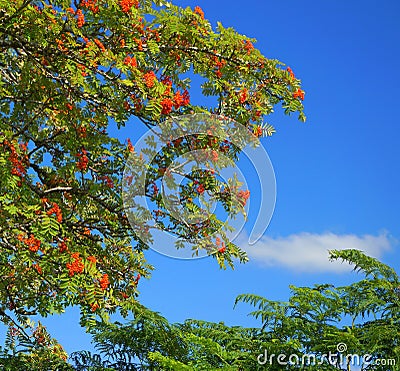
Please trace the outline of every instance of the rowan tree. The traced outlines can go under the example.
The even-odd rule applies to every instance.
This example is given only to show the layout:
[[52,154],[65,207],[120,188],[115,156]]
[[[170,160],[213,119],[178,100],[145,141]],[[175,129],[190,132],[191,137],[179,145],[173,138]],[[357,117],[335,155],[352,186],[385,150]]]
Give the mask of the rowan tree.
[[[205,137],[185,138],[182,142],[174,142],[173,146],[151,164],[146,164],[141,153],[136,153],[131,139],[118,137],[113,130],[127,124],[135,133],[135,126],[144,125],[151,130],[170,118],[191,114],[201,114],[236,121],[256,137],[272,135],[274,129],[263,121],[279,105],[287,114],[297,112],[300,120],[305,120],[302,103],[304,93],[292,70],[276,60],[264,57],[253,45],[253,40],[219,24],[213,29],[200,7],[184,9],[163,1],[135,0],[76,0],[72,1],[1,0],[0,15],[0,183],[0,312],[3,322],[21,332],[29,315],[59,313],[69,306],[80,305],[83,325],[93,324],[95,315],[105,316],[118,310],[124,315],[135,306],[140,276],[147,277],[151,268],[143,254],[151,242],[151,229],[147,224],[147,216],[138,208],[140,222],[135,229],[131,227],[122,201],[123,173],[128,157],[148,171],[147,196],[167,218],[168,213],[153,185],[162,176],[165,158],[182,152],[189,145],[221,152],[223,143]],[[245,254],[228,240],[217,241],[212,233],[221,223],[215,214],[206,224],[195,225],[195,230],[203,242],[197,249],[216,246],[210,253],[222,264],[233,264],[233,259],[246,260]],[[219,186],[216,172],[195,172],[186,186],[183,205],[191,212],[198,212],[189,200],[211,190],[211,184]],[[214,191],[230,213],[240,212],[249,196],[246,190],[232,189],[229,196],[214,187]],[[214,98],[215,105],[208,107],[193,104],[190,99],[191,75],[203,78],[202,93]],[[178,236],[180,241],[189,241],[194,228],[171,218],[169,225],[158,223]],[[227,141],[227,151],[233,160],[240,150]],[[216,132],[222,128],[216,119]]]

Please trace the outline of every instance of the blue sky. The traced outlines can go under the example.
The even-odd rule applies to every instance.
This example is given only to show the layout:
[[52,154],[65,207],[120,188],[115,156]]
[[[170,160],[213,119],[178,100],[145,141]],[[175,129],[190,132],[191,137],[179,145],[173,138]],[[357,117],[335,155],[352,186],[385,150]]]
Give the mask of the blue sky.
[[[320,2],[314,0],[292,1],[248,0],[244,2],[223,0],[206,2],[178,1],[174,3],[184,6],[200,5],[213,24],[218,21],[258,40],[256,45],[265,56],[278,59],[290,66],[302,81],[306,92],[305,109],[308,119],[306,124],[298,122],[295,117],[285,117],[279,112],[265,119],[276,127],[277,133],[271,138],[262,140],[275,170],[277,186],[276,208],[268,229],[257,245],[249,250],[251,262],[223,272],[212,259],[182,260],[169,258],[152,251],[147,252],[148,261],[156,267],[150,280],[140,282],[141,302],[174,322],[192,318],[225,322],[230,325],[250,326],[258,324],[246,315],[251,309],[243,304],[233,309],[234,298],[241,293],[255,293],[272,299],[287,300],[289,295],[288,284],[303,286],[327,282],[339,285],[352,282],[357,278],[350,267],[328,263],[326,250],[332,248],[360,248],[378,257],[400,271],[399,233],[400,187],[399,161],[400,157],[398,110],[400,75],[398,69],[400,65],[400,2],[391,0],[383,2],[331,0]],[[69,351],[90,348],[90,338],[79,328],[77,311],[69,310],[65,315],[44,320],[51,332]]]

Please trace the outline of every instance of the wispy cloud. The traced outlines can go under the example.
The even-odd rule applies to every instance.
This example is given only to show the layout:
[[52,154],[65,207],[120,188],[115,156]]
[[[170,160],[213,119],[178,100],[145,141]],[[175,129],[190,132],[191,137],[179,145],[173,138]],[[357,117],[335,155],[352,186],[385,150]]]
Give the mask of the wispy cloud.
[[348,271],[350,267],[347,263],[335,262],[329,261],[329,257],[328,250],[353,249],[361,250],[369,255],[380,259],[386,251],[391,250],[391,243],[387,233],[382,233],[376,236],[370,235],[359,236],[350,234],[342,235],[331,233],[315,234],[302,232],[302,233],[290,235],[286,237],[274,238],[264,236],[255,244],[251,246],[246,243],[247,239],[241,238],[236,242],[247,252],[250,259],[255,262],[265,266],[280,266],[297,271],[314,273],[321,272],[341,272]]

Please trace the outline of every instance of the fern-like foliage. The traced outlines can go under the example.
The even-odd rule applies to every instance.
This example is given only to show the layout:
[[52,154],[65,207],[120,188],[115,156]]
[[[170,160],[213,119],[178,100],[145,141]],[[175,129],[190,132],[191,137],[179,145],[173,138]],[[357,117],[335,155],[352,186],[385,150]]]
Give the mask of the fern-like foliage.
[[[83,351],[70,354],[70,365],[55,356],[52,341],[40,326],[33,325],[34,337],[47,347],[31,344],[22,333],[10,332],[7,336],[7,350],[0,350],[0,361],[4,370],[56,370],[99,371],[200,370],[246,371],[251,370],[289,370],[305,368],[312,371],[329,370],[354,370],[353,364],[345,358],[349,354],[371,354],[373,363],[380,359],[391,362],[390,366],[367,363],[362,364],[362,370],[400,371],[400,287],[396,272],[386,265],[358,251],[331,252],[332,258],[339,258],[356,266],[357,270],[364,273],[363,279],[346,286],[338,286],[328,283],[305,287],[290,286],[291,294],[288,302],[274,301],[255,294],[243,294],[236,297],[235,305],[246,304],[254,308],[249,314],[260,321],[260,326],[248,328],[192,319],[176,324],[169,323],[166,318],[137,303],[133,308],[133,319],[127,324],[98,322],[92,331],[98,354]],[[315,362],[307,365],[281,364],[275,361],[263,364],[260,360],[282,354],[300,360],[315,357]],[[329,363],[326,354],[342,355],[342,363]],[[338,354],[338,344],[346,344],[347,350]],[[16,343],[24,347],[25,352],[17,353]],[[41,369],[36,361],[41,360]]]
[[350,264],[354,264],[354,270],[364,272],[366,276],[371,276],[376,279],[380,277],[391,282],[395,282],[399,283],[399,278],[397,274],[394,269],[385,264],[381,262],[377,259],[366,255],[362,251],[354,249],[346,249],[344,250],[334,250],[330,251],[330,260],[341,260]]
[[[305,354],[315,354],[321,361],[323,356],[328,352],[337,353],[337,345],[345,342],[348,354],[372,354],[372,360],[370,364],[363,364],[363,370],[371,369],[385,371],[389,370],[387,364],[375,365],[375,361],[385,359],[391,362],[390,370],[400,370],[400,288],[399,278],[394,269],[358,250],[335,250],[330,252],[331,260],[341,260],[353,265],[355,271],[364,273],[365,278],[348,286],[336,287],[331,284],[316,285],[312,287],[297,287],[291,286],[292,294],[288,302],[274,302],[260,296],[251,294],[242,294],[237,297],[235,304],[246,303],[256,309],[249,314],[261,320],[261,329],[277,342],[298,345],[297,349]],[[350,370],[352,365],[348,362],[341,366],[345,369]]]

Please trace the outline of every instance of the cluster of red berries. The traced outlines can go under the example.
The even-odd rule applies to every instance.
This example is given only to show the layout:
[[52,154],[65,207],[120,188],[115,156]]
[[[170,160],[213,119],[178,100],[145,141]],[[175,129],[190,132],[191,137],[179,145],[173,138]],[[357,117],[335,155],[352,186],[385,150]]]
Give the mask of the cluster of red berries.
[[106,50],[105,46],[103,44],[100,40],[96,39],[94,39],[94,43],[99,47],[102,52],[105,52]]
[[102,278],[99,281],[100,287],[102,290],[106,290],[110,283],[108,276],[108,274],[103,274]]
[[94,256],[90,256],[86,258],[88,259],[87,260],[94,264],[98,261],[97,260]]
[[218,248],[218,252],[221,253],[225,253],[226,249],[225,243],[222,241],[221,243],[221,240],[218,236],[216,239],[216,244]]
[[80,64],[77,65],[77,66],[81,71],[81,75],[84,77],[88,76],[88,73],[86,71],[86,67],[84,65]]
[[32,268],[33,268],[40,274],[42,274],[43,273],[42,268],[38,265],[40,264],[35,263],[33,265],[32,263]]
[[248,96],[248,92],[247,88],[242,89],[239,93],[239,102],[242,104],[247,100]]
[[199,15],[202,18],[200,19],[204,19],[204,13],[202,9],[198,6],[197,5],[194,9],[194,13]]
[[84,14],[83,14],[81,9],[79,9],[76,11],[77,19],[77,24],[78,28],[81,28],[85,23],[85,21]]
[[304,91],[300,90],[302,89],[297,89],[297,90],[293,95],[294,98],[301,98],[299,99],[304,100]]
[[99,179],[103,181],[107,187],[112,188],[114,188],[114,183],[113,181],[109,176],[105,175],[103,177],[102,175]]
[[254,46],[249,40],[245,40],[243,41],[244,45],[244,48],[246,51],[248,55],[249,55],[254,48]]
[[175,109],[177,109],[183,106],[187,106],[190,102],[190,98],[189,94],[187,90],[184,90],[183,94],[179,91],[176,92],[174,96],[174,105]]
[[261,137],[263,134],[263,130],[261,126],[255,125],[253,129],[253,134],[258,137]]
[[134,282],[135,284],[136,285],[137,285],[141,277],[141,275],[142,274],[138,273],[137,277],[136,277]]
[[59,252],[61,253],[69,250],[68,249],[68,248],[66,243],[64,239],[63,241],[58,243]]
[[148,72],[143,75],[143,79],[145,83],[145,84],[148,88],[152,88],[154,85],[157,78],[154,72],[153,71],[149,71],[151,72]]
[[247,201],[250,196],[250,191],[248,190],[244,191],[242,190],[238,192],[238,196],[243,206],[245,206]]
[[[179,91],[176,92],[173,98],[174,99],[168,98],[169,97],[165,98],[161,101],[162,108],[162,112],[161,113],[165,115],[169,114],[172,110],[172,108],[178,109],[183,106],[187,106],[190,102],[190,98],[189,94],[187,90],[186,89],[183,93],[183,94]],[[167,89],[167,93],[169,90],[171,89]]]
[[205,192],[205,188],[203,184],[199,184],[196,189],[196,190],[199,194],[203,194]]
[[218,78],[220,78],[222,77],[222,73],[221,69],[225,66],[226,62],[225,60],[221,59],[220,59],[216,56],[214,56],[213,59],[215,67],[216,68],[215,73]]
[[81,0],[80,4],[81,6],[90,10],[94,13],[98,13],[99,9],[99,8],[97,5],[97,0]]
[[[26,172],[25,164],[29,161],[27,155],[25,155],[21,157],[18,153],[14,144],[6,140],[2,143],[6,148],[7,146],[10,152],[9,159],[9,160],[12,165],[11,174],[19,177],[22,179],[24,176]],[[27,144],[25,143],[20,143],[19,146],[21,151],[26,152],[27,148]]]
[[295,76],[292,69],[289,67],[287,67],[287,71],[289,72],[289,75],[292,80],[295,79]]
[[211,158],[213,162],[217,162],[219,157],[219,155],[217,151],[216,150],[212,150],[211,153]]
[[41,242],[39,239],[35,238],[33,234],[30,235],[29,238],[26,238],[21,234],[17,237],[19,241],[23,242],[28,246],[29,250],[33,252],[37,252],[40,248],[41,244]]
[[130,139],[128,137],[127,141],[128,145],[127,144],[128,150],[131,154],[132,153],[134,152],[134,147]]
[[71,278],[74,274],[81,273],[82,273],[84,269],[84,264],[80,256],[80,254],[79,252],[75,252],[71,254],[72,259],[73,257],[73,262],[71,263],[67,263],[66,266],[69,271],[69,275]]
[[139,1],[137,0],[120,0],[119,3],[120,6],[122,11],[125,13],[129,12],[133,6],[137,8],[139,7]]
[[137,67],[137,61],[135,57],[130,57],[132,56],[127,55],[125,58],[123,63],[126,65],[134,68]]
[[86,170],[88,166],[89,160],[87,156],[87,151],[84,149],[82,149],[81,153],[79,153],[76,155],[79,159],[77,163],[77,168],[82,171]]
[[61,223],[62,221],[62,213],[60,208],[58,204],[54,202],[53,201],[52,206],[47,212],[47,215],[50,215],[55,214],[58,222]]
[[169,114],[172,110],[174,103],[171,98],[165,98],[161,101],[162,109],[161,113],[165,115]]

